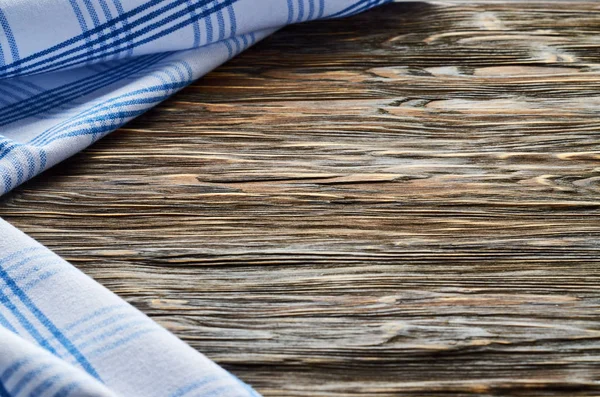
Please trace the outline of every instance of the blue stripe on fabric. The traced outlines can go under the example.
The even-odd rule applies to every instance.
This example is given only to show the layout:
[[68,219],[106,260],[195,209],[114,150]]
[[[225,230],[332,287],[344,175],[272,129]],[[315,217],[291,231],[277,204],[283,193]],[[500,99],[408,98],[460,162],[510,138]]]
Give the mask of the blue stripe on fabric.
[[1,379],[0,382],[0,397],[11,397],[11,396],[6,389]]
[[[85,62],[96,60],[116,53],[122,50],[116,50],[100,55],[94,55],[93,57],[83,58],[85,54],[75,55],[68,59],[51,64],[45,67],[39,68],[35,70],[28,70],[29,73],[33,73],[48,72],[58,70],[62,68],[75,66]],[[132,46],[139,46],[163,37],[188,25],[198,19],[203,18],[211,13],[216,11],[217,5],[207,13],[199,14],[196,17],[185,20],[137,42],[127,46],[125,48]],[[175,20],[186,14],[184,10],[171,15],[168,17],[136,32],[132,36],[133,38],[141,36]],[[224,8],[228,5],[239,0],[228,0],[218,4],[218,11]],[[120,39],[117,43],[124,43],[126,39]]]
[[54,270],[52,271],[48,271],[41,273],[39,273],[35,279],[23,285],[23,289],[24,291],[28,291],[40,283],[60,273],[62,273],[63,272],[58,270]]
[[28,358],[17,360],[19,361],[14,362],[1,374],[0,375],[0,379],[1,379],[6,382],[7,381],[21,368],[26,365],[32,361],[33,361],[33,357],[29,356]]
[[162,2],[164,0],[152,0],[133,9],[126,13],[122,13],[116,18],[90,31],[87,30],[78,35],[46,49],[30,55],[14,63],[0,68],[0,71],[4,70],[11,66],[19,65],[52,53],[86,39],[97,33],[102,31],[110,27],[110,25],[121,23],[127,23],[127,19],[136,15]]
[[[7,172],[1,172],[0,173],[1,177],[2,175],[2,180],[4,187],[4,192],[5,192],[9,191],[11,186],[12,186],[12,179],[8,174]],[[1,168],[0,168],[0,171],[3,169]]]
[[120,324],[113,328],[99,334],[93,337],[90,337],[83,342],[79,343],[79,346],[82,350],[91,347],[100,343],[116,335],[120,335],[124,332],[132,328],[137,329],[139,332],[138,326],[149,325],[143,329],[147,329],[154,328],[153,324],[149,322],[146,318],[142,318]]
[[74,391],[81,387],[78,382],[72,382],[64,386],[55,393],[53,397],[66,397]]
[[346,16],[350,15],[353,11],[365,3],[371,0],[359,0],[351,5],[335,13],[328,16],[328,18],[332,18]]
[[[33,139],[27,144],[35,144],[42,152],[43,150],[43,141],[47,138],[51,138],[56,133],[72,127],[76,125],[87,124],[85,116],[96,114],[100,111],[120,105],[116,102],[130,96],[135,96],[139,91],[133,91],[133,92],[116,97],[102,102],[91,107],[86,110],[79,113],[77,115],[63,121],[46,130]],[[110,103],[115,106],[105,107],[104,106]],[[164,81],[159,77],[157,77],[162,82]],[[153,75],[148,76],[153,78]],[[44,156],[44,153],[41,154]]]
[[34,326],[29,321],[18,309],[2,291],[0,291],[0,304],[3,304],[13,315],[24,329],[34,338],[37,343],[47,350],[57,355],[56,351],[46,338],[44,338]]
[[35,164],[33,156],[33,153],[29,150],[27,146],[23,146],[21,152],[24,157],[27,164],[27,173],[23,175],[19,181],[19,184],[31,177],[33,176],[33,173],[35,168]]
[[[34,277],[34,280],[27,283],[22,287],[23,290],[27,290],[47,278],[64,270],[62,269],[47,270],[48,267],[60,267],[56,262],[56,258],[54,258],[49,254],[38,255],[30,257],[25,261],[18,263],[20,266],[22,262],[36,264],[32,267],[29,267],[26,271],[13,279],[20,284],[22,284],[32,277]],[[38,262],[44,259],[42,263]],[[42,269],[46,271],[42,273]],[[50,265],[47,263],[50,262]]]
[[[62,139],[95,134],[107,133],[117,128],[125,122],[123,120],[131,119],[138,116],[147,111],[149,109],[145,108],[146,109],[127,111],[119,111],[110,115],[100,116],[89,121],[86,120],[86,123],[97,121],[103,121],[112,122],[112,124],[102,125],[99,127],[88,127],[51,137],[43,143],[48,144],[61,139]],[[169,97],[171,94],[151,98],[145,102],[148,104],[155,104]],[[114,122],[115,119],[119,119],[121,121]]]
[[40,169],[45,169],[47,162],[47,156],[46,152],[43,148],[39,148],[40,164]]
[[48,390],[58,381],[65,377],[61,374],[56,374],[46,379],[35,387],[29,394],[28,397],[40,397]]
[[[358,14],[371,8],[375,6],[375,5],[379,5],[393,1],[394,0],[369,0],[369,2],[365,5],[359,8],[354,10],[349,14],[346,16],[354,15]],[[371,2],[374,1],[373,5]]]
[[315,7],[314,0],[309,0],[309,9],[308,13],[307,20],[312,20],[314,15],[315,9]]
[[4,80],[0,82],[0,86],[3,92],[7,92],[5,95],[10,97],[16,100],[22,100],[24,93],[26,98],[28,94],[29,95],[35,95],[32,92],[23,88],[19,88],[16,84],[17,82],[15,78],[10,80]]
[[[28,247],[14,252],[4,257],[0,258],[0,264],[4,262],[12,261],[14,259],[21,259],[22,256],[26,254],[30,254],[36,251],[47,251],[46,247],[38,246],[34,246],[32,247]],[[6,146],[9,141],[0,142],[0,149]]]
[[293,1],[295,0],[287,0],[288,10],[288,18],[286,22],[286,24],[291,24],[293,20],[294,16],[294,6]]
[[[4,115],[0,111],[0,125],[4,125],[15,122],[27,117],[63,106],[77,98],[82,97],[100,89],[122,80],[143,69],[151,62],[160,60],[151,59],[147,62],[132,64],[128,64],[127,68],[122,68],[108,73],[90,77],[65,86],[59,87],[52,92],[48,91],[36,97],[37,101],[37,106],[30,105],[31,99],[18,104],[19,108],[12,110],[8,115]],[[147,57],[141,60],[148,60]]]
[[24,387],[25,387],[37,377],[46,370],[53,366],[49,363],[42,365],[38,366],[24,374],[21,378],[11,389],[11,394],[16,396],[20,395]]
[[[179,61],[177,66],[183,66],[188,73],[187,81],[175,82],[173,75],[167,69],[158,71],[164,73],[171,77],[173,84],[167,83],[158,75],[152,73],[149,77],[155,77],[165,84],[161,86],[152,86],[133,91],[108,100],[94,106],[72,118],[44,132],[40,136],[56,131],[58,128],[63,129],[68,125],[86,124],[86,119],[82,118],[87,115],[95,114],[102,110],[130,105],[142,104],[149,103],[144,100],[142,103],[139,99],[134,99],[133,101],[119,102],[122,99],[153,92],[169,90],[175,91],[183,87],[191,82],[193,78],[193,71],[187,62],[183,61]],[[38,144],[35,139],[29,142]],[[172,65],[166,67],[174,67]],[[75,120],[76,124],[72,124]]]
[[[87,43],[65,51],[62,53],[21,68],[28,73],[38,73],[44,71],[52,71],[60,68],[73,66],[124,50],[114,50],[109,53],[86,58],[87,53],[76,55],[61,61],[56,61],[69,55],[90,48]],[[133,33],[110,44],[105,44],[107,39],[113,38],[125,28],[119,28],[114,32],[103,34],[97,39],[90,41],[90,45],[101,44],[100,50],[106,49],[151,32],[186,15],[190,12],[186,9],[176,12]],[[136,43],[127,44],[124,49],[136,47],[162,37],[214,12],[218,11],[239,0],[226,0],[213,6],[208,13],[204,12],[157,33]],[[177,7],[187,0],[176,0],[168,5],[151,12],[128,25],[129,30],[133,27],[150,21],[156,17],[161,17],[165,12]],[[88,30],[85,35],[81,35],[38,53],[45,55],[51,52],[53,48],[69,45],[92,33],[96,33],[108,28],[110,24],[106,23],[96,28]],[[193,8],[197,9],[208,3],[212,0],[204,0],[195,4]],[[131,11],[111,20],[111,25],[131,12]],[[35,54],[19,61],[19,64],[33,59]],[[11,65],[0,66],[0,72],[5,70]],[[145,3],[149,5],[154,4],[156,0]],[[3,77],[10,77],[11,73],[5,73]],[[35,69],[38,65],[42,67]]]
[[105,307],[94,311],[94,312],[90,313],[76,321],[69,324],[64,328],[65,331],[69,331],[81,325],[90,320],[97,318],[97,317],[111,312],[118,309],[124,308],[125,307],[124,303],[119,305],[114,305]]
[[0,311],[0,326],[1,326],[16,334],[18,334],[18,332],[3,314]]
[[296,20],[296,22],[301,22],[304,16],[304,0],[298,0],[298,16]]
[[[15,182],[14,181],[15,185],[21,183],[23,180],[23,168],[20,162],[15,162],[18,160],[14,157],[16,156],[12,156],[7,159],[11,164],[13,166],[13,170],[15,170],[17,174],[17,178]],[[20,148],[23,149],[23,146]],[[21,149],[21,154],[22,154],[22,150]]]
[[343,10],[329,16],[327,17],[329,18],[342,17],[354,15],[366,10],[376,5],[379,5],[391,2],[394,0],[376,0],[374,4],[370,4],[372,0],[361,0],[351,6],[350,6]]
[[[112,13],[106,1],[104,0],[96,0],[99,2],[100,6],[103,11],[106,21],[108,21],[112,19],[113,18]],[[113,34],[116,30],[116,26],[115,25],[111,25],[110,29]],[[115,59],[119,59],[119,53],[118,53],[116,54],[115,55]],[[117,33],[116,37],[120,39],[120,34]],[[119,49],[119,46],[117,44],[116,49]]]
[[[84,17],[82,12],[76,0],[68,0],[79,24],[83,35],[88,31],[87,24]],[[91,36],[86,36],[85,41],[88,47],[87,50],[87,54],[92,54],[93,50],[93,45],[90,45],[91,40]]]
[[230,6],[228,6],[227,9],[229,17],[230,32],[230,36],[232,36],[230,40],[233,40],[236,46],[235,55],[237,55],[240,51],[241,53],[241,47],[239,42],[237,38],[235,35],[237,28],[237,24],[236,19],[233,8]]
[[0,145],[0,160],[6,156],[10,151],[18,147],[22,146],[22,144],[18,143],[15,142],[11,140],[7,140]]
[[325,6],[325,0],[319,0],[319,7],[318,18],[322,18],[324,14]]
[[234,9],[230,4],[228,7],[227,5],[227,10],[229,15],[230,23],[230,36],[235,36],[237,32],[237,22]]
[[232,37],[230,40],[234,42],[236,48],[234,56],[239,54],[242,50],[242,47],[237,37]]
[[[58,125],[45,131],[29,142],[29,144],[42,145],[48,143],[46,138],[50,139],[53,137],[53,133],[78,125],[86,124],[87,120],[84,116],[96,114],[101,111],[118,107],[123,106],[139,104],[147,104],[154,103],[154,99],[148,102],[144,101],[138,103],[134,103],[140,99],[118,102],[125,98],[130,97],[151,92],[162,91],[166,89],[177,89],[168,85],[166,86],[155,86],[134,91],[103,102],[91,108],[68,120],[66,120]],[[189,83],[185,82],[183,83],[178,83],[176,88],[181,88]]]
[[109,326],[114,324],[120,320],[126,319],[132,317],[136,317],[136,313],[123,313],[119,314],[116,314],[99,322],[93,324],[88,327],[70,335],[71,341],[76,341],[90,334],[95,331],[103,329]]
[[[74,136],[85,135],[103,134],[111,131],[123,123],[128,119],[136,116],[146,111],[147,107],[146,108],[129,112],[120,111],[107,116],[96,117],[92,119],[81,120],[81,122],[86,123],[94,122],[98,120],[102,121],[109,120],[109,125],[105,124],[99,127],[91,128],[90,127],[86,128],[82,131],[77,131],[50,137],[47,141],[51,142],[60,139]],[[155,89],[160,91],[171,90],[176,90],[186,85],[191,81],[192,75],[192,71],[188,64],[183,62],[176,67],[185,67],[189,76],[189,81],[169,86],[164,86],[156,87]],[[167,92],[159,97],[150,98],[151,105],[165,99],[175,91],[171,92]],[[5,173],[6,190],[10,189],[14,183]],[[40,153],[42,167],[45,167],[45,153],[42,149]],[[148,92],[153,90],[144,89],[140,91]],[[117,122],[113,121],[118,118],[119,118]]]
[[6,58],[5,60],[4,52],[1,45],[0,46],[0,66],[4,66],[6,63]]
[[[129,62],[124,62],[109,71],[86,77],[82,79],[51,89],[42,92],[24,100],[10,105],[0,110],[0,121],[3,120],[5,124],[21,119],[23,117],[6,121],[11,114],[21,116],[35,114],[36,106],[38,107],[46,103],[47,99],[55,100],[58,93],[68,94],[70,98],[77,93],[76,89],[81,86],[87,89],[92,86],[95,82],[112,81],[117,73],[116,79],[118,80],[121,76],[125,77],[131,67],[135,67],[149,59],[153,59],[153,55],[141,57]],[[59,106],[63,103],[52,102],[53,107]],[[28,109],[30,113],[23,113],[23,109]],[[96,88],[101,88],[106,85],[99,84]]]
[[[5,270],[0,267],[0,277],[6,284],[9,288],[29,310],[36,318],[65,348],[89,374],[100,380],[100,377],[96,371],[86,358],[79,351],[64,335],[48,317],[43,313],[41,311],[21,289],[8,274]],[[3,300],[7,300],[5,296]],[[45,342],[44,338],[41,342]]]
[[156,327],[152,328],[143,329],[118,340],[110,344],[105,345],[89,353],[89,357],[95,357],[101,354],[103,354],[120,347],[146,334],[154,332],[160,331],[160,328]]
[[[153,104],[162,99],[165,99],[173,93],[171,92],[159,97],[155,97],[144,99],[131,100],[119,103],[118,101],[124,98],[152,92],[170,90],[176,90],[184,87],[189,84],[189,81],[146,88],[109,100],[97,105],[91,109],[71,119],[64,122],[61,126],[49,129],[30,142],[31,144],[40,145],[44,145],[66,135],[56,136],[51,135],[55,132],[58,132],[58,128],[64,129],[70,127],[78,125],[87,124],[89,120],[98,122],[98,118],[82,118],[87,114],[95,114],[103,110],[112,109],[121,106],[145,104]],[[147,108],[136,111],[138,115],[146,111]],[[104,106],[106,103],[111,105]]]
[[[82,0],[86,7],[91,18],[93,25],[94,23],[94,28],[96,28],[100,25],[100,21],[97,14],[93,4],[92,4],[90,0]],[[114,26],[111,27],[114,28]],[[94,0],[97,1],[99,0]]]
[[[24,87],[20,87],[16,84],[21,83],[22,83],[22,81],[15,79],[10,79],[12,80],[6,80],[1,82],[2,86],[10,89],[16,92],[21,94],[25,94],[25,96],[29,96],[37,94],[36,93],[36,92],[29,90],[30,87],[26,85],[22,84],[23,86]],[[19,100],[22,99],[20,96]]]
[[[193,23],[193,30],[194,38],[193,47],[198,47],[200,43],[201,36],[200,33],[200,22],[201,21],[197,20]],[[188,8],[191,16],[193,19],[196,15],[195,11],[192,7],[192,5],[191,0],[187,0]]]
[[150,64],[165,58],[168,54],[158,54],[138,58],[131,62],[126,62],[108,72],[93,75],[59,87],[49,90],[10,105],[0,110],[0,126],[9,124],[14,122],[62,105],[74,99],[85,95],[119,81],[140,70],[142,70]]
[[[118,13],[119,17],[123,17],[125,13],[124,9],[120,0],[113,0],[113,3]],[[122,23],[122,27],[124,30],[124,36],[127,37],[129,32],[130,32],[129,25],[128,17],[124,16]],[[131,56],[133,53],[133,48],[129,48],[126,54],[127,56]],[[132,42],[130,39],[129,41],[130,45]]]
[[[213,42],[213,32],[212,19],[212,15],[209,15],[204,19],[206,28],[206,33],[207,37],[206,39],[206,43],[209,44]],[[206,5],[202,5],[202,11],[206,11]]]
[[218,9],[216,13],[217,22],[218,28],[218,41],[224,40],[225,36],[225,23],[222,9]]
[[24,79],[18,78],[11,80],[16,83],[18,83],[17,82],[29,88],[39,92],[44,90],[44,88],[40,87],[40,86],[33,83]]
[[[1,88],[0,89],[0,95],[1,93],[4,98],[9,98],[13,100],[14,101],[18,101],[22,100],[22,98],[13,93],[10,92]],[[11,103],[15,103],[13,102],[9,102],[9,104]]]
[[0,25],[3,29],[5,33],[9,46],[13,60],[13,62],[17,62],[20,60],[18,48],[11,28],[5,15],[0,8]]
[[[87,135],[98,133],[107,133],[119,127],[122,123],[113,123],[113,124],[92,128],[88,127],[51,137],[39,144],[48,144],[57,140],[71,137]],[[129,111],[118,111],[110,115],[102,116],[92,119],[92,121],[99,121],[104,120],[109,121],[116,118],[129,119],[136,117],[148,110],[147,108]],[[169,97],[173,93],[169,93],[164,95],[137,100],[137,104],[149,104],[147,105],[155,104]],[[188,83],[181,83],[178,88],[184,88]],[[87,123],[89,119],[82,121],[82,123]],[[160,91],[165,90],[161,86]]]
[[184,395],[203,387],[219,379],[214,377],[210,377],[208,378],[202,379],[186,385],[179,388],[176,391],[169,395],[169,397],[183,397]]
[[4,269],[7,273],[16,270],[21,267],[25,264],[29,262],[48,257],[49,257],[53,255],[47,252],[41,252],[41,253],[29,256],[25,256],[18,261],[9,266],[6,266]]

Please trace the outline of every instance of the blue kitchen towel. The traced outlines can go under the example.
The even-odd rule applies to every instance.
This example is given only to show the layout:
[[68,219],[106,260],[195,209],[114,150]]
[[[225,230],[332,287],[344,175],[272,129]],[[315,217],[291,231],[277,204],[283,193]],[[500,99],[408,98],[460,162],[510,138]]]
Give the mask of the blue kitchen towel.
[[[0,195],[86,147],[283,26],[308,20],[348,16],[390,1],[386,0],[0,0]],[[121,396],[128,397],[257,396],[255,391],[44,247],[0,219],[0,396]]]

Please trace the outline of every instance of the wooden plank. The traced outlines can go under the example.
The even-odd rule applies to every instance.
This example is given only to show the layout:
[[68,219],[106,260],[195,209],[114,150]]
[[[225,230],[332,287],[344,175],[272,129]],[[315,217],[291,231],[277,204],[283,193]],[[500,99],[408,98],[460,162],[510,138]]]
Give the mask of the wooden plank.
[[449,395],[600,395],[600,194],[600,2],[590,2],[433,5],[422,3],[394,4],[347,20],[312,23],[285,29],[94,146],[2,199],[0,215],[48,246],[268,396]]

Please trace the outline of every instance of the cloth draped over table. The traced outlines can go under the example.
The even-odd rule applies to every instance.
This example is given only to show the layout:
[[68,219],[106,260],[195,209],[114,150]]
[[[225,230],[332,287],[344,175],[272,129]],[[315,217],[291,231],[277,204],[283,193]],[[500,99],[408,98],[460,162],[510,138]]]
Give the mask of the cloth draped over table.
[[[0,0],[0,195],[86,147],[283,26],[308,20],[350,16],[390,0]],[[168,397],[215,396],[257,396],[251,388],[181,341],[140,312],[35,241],[0,219],[0,396],[113,396]]]

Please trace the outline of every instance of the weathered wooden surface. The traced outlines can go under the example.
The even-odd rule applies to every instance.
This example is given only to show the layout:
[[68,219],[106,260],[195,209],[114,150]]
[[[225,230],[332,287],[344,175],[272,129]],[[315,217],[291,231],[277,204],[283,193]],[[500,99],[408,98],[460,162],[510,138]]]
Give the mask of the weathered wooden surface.
[[600,395],[600,2],[444,6],[421,3],[395,4],[348,20],[314,23],[285,29],[80,155],[2,199],[0,215],[62,255],[268,396],[519,395]]

